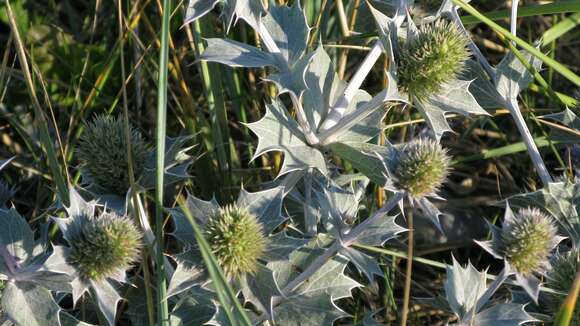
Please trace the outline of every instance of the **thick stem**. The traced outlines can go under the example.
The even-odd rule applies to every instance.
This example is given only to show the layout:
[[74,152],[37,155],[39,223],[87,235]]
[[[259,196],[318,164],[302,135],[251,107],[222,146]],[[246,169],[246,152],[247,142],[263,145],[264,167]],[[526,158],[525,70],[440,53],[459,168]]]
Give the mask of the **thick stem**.
[[516,36],[517,28],[517,18],[518,0],[512,0],[511,7],[510,27],[510,32],[515,36]]
[[373,224],[376,220],[382,217],[395,207],[403,197],[403,193],[396,193],[382,208],[377,211],[370,217],[357,226],[348,234],[344,237],[343,241],[336,239],[333,243],[322,255],[317,257],[307,268],[294,279],[287,284],[281,291],[284,297],[288,295],[320,269],[327,261],[339,252],[341,248],[348,247],[354,243],[360,235],[368,226]]
[[297,96],[291,91],[289,94],[295,109],[297,121],[301,128],[305,136],[308,143],[313,146],[318,144],[319,140],[307,121],[305,112]]
[[541,179],[544,186],[546,186],[553,181],[545,165],[537,147],[529,130],[522,115],[516,98],[512,98],[510,102],[509,110],[527,148],[528,152],[537,171]]
[[325,131],[336,125],[341,119],[343,117],[350,102],[361,86],[367,76],[382,53],[382,46],[379,40],[377,40],[365,58],[363,62],[353,76],[344,92],[344,94],[339,97],[331,109],[323,124],[322,124],[319,131]]
[[[408,313],[409,309],[410,293],[412,277],[412,265],[413,259],[406,259],[406,270],[404,292],[403,303],[403,307],[401,315],[401,326],[405,326],[407,323]],[[413,212],[412,208],[407,212],[408,236],[408,242],[407,257],[413,257],[414,241],[414,233]]]
[[280,53],[280,50],[269,32],[266,27],[260,19],[259,26],[259,27],[257,31],[260,36],[262,40],[263,44],[270,53]]

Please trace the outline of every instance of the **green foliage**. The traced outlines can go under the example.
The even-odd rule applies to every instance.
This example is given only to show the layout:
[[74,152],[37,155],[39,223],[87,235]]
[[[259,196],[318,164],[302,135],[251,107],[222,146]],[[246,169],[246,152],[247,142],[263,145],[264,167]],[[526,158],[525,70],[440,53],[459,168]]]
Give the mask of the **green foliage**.
[[238,278],[245,274],[249,274],[253,275],[257,272],[259,264],[258,260],[263,257],[268,242],[265,237],[263,227],[258,221],[255,215],[251,214],[245,208],[241,208],[235,205],[230,205],[221,209],[218,215],[210,217],[205,227],[205,235],[214,255],[227,276],[234,278]]
[[[547,276],[546,282],[546,286],[562,293],[563,294],[548,294],[547,307],[554,317],[559,311],[565,298],[565,296],[571,289],[577,273],[580,268],[580,251],[576,250],[573,250],[569,252],[559,254],[552,260],[552,268]],[[577,301],[570,325],[575,325],[580,323],[580,301]]]
[[415,198],[421,198],[427,195],[436,193],[445,180],[449,172],[450,160],[446,150],[442,148],[440,144],[433,140],[427,139],[419,139],[408,143],[403,146],[398,157],[397,157],[394,170],[392,171],[395,182],[395,186],[405,191],[411,196]]
[[542,271],[548,261],[549,255],[552,249],[557,229],[549,216],[534,208],[528,208],[524,209],[520,209],[513,219],[504,224],[501,233],[500,250],[507,260],[515,270],[525,276],[528,276],[535,272]]
[[397,58],[397,69],[398,83],[404,92],[412,95],[419,99],[425,99],[438,92],[443,85],[455,79],[465,68],[465,64],[470,55],[468,47],[469,39],[460,31],[456,25],[444,20],[439,20],[434,23],[420,26],[418,33],[415,37],[404,43]]
[[[119,195],[124,196],[130,187],[128,173],[127,140],[125,139],[122,119],[101,115],[94,118],[94,120],[86,125],[86,130],[80,139],[80,143],[78,149],[78,157],[82,164],[87,176],[92,183],[107,192]],[[132,154],[134,165],[134,172],[137,178],[143,173],[146,160],[149,154],[149,149],[142,136],[136,129],[131,128],[131,141]]]
[[113,213],[105,213],[96,217],[91,217],[84,214],[75,217],[70,227],[72,231],[69,235],[70,239],[71,251],[68,257],[69,263],[78,269],[81,277],[90,280],[100,280],[112,276],[120,271],[125,271],[139,259],[142,245],[141,240],[141,233],[130,219],[124,216],[119,216]]

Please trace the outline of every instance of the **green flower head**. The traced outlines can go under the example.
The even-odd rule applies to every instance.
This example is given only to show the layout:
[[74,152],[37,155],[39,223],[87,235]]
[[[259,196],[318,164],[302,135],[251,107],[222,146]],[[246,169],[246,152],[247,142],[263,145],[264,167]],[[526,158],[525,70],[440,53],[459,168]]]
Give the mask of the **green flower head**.
[[536,208],[527,208],[525,209],[520,209],[514,218],[504,223],[499,241],[499,251],[505,258],[513,269],[518,273],[524,276],[530,276],[535,272],[539,272],[543,271],[548,263],[548,258],[557,236],[557,228],[553,223],[551,218]]
[[263,228],[256,216],[252,214],[245,209],[234,205],[230,205],[220,210],[219,214],[210,218],[207,223],[205,229],[205,235],[220,265],[228,277],[237,278],[245,274],[256,274],[259,264],[258,260],[262,257],[267,247],[268,241],[264,234]]
[[[576,274],[580,267],[580,251],[576,250],[562,254],[558,254],[552,263],[552,268],[548,274],[546,285],[548,288],[556,290],[563,293],[568,293],[572,287]],[[566,295],[561,295],[551,294],[547,303],[548,310],[555,315],[559,310]],[[577,301],[576,304],[570,325],[580,325],[580,301]]]
[[[108,192],[119,195],[124,196],[128,190],[130,185],[128,171],[127,146],[123,122],[121,119],[102,115],[96,117],[91,123],[86,124],[86,129],[81,137],[78,152],[80,160],[93,183],[97,186]],[[141,134],[135,129],[130,127],[130,137],[135,176],[138,177],[143,172],[145,162],[149,154],[148,148]]]
[[439,143],[430,139],[418,139],[405,144],[400,151],[395,163],[394,169],[392,172],[395,186],[399,189],[404,190],[413,198],[419,199],[427,195],[436,193],[445,180],[448,174],[450,163],[450,159],[445,149],[443,149]]
[[398,83],[403,91],[421,100],[437,93],[443,85],[455,79],[463,70],[470,55],[468,47],[469,39],[460,31],[456,25],[444,20],[439,20],[434,23],[423,25],[419,28],[418,35],[405,43],[402,47],[397,61],[398,65],[397,71]]
[[71,228],[70,243],[71,251],[68,257],[68,262],[76,268],[82,278],[90,280],[99,280],[113,276],[120,271],[124,271],[139,259],[142,243],[142,237],[141,233],[132,221],[127,217],[109,213],[105,213],[96,217],[81,215],[75,217]]

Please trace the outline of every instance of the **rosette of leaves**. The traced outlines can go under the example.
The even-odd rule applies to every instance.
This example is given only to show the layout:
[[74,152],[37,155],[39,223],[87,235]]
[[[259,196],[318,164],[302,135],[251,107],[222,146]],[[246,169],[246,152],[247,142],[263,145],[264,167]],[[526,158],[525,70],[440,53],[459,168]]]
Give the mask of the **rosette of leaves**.
[[346,109],[345,115],[333,129],[323,131],[319,129],[330,113],[330,109],[346,88],[346,84],[338,78],[334,66],[329,57],[322,47],[311,52],[307,51],[309,29],[305,17],[298,2],[292,7],[280,6],[272,7],[262,21],[280,52],[265,52],[255,47],[227,39],[208,39],[208,46],[202,55],[201,60],[221,63],[234,67],[273,67],[277,71],[265,78],[275,83],[280,93],[290,93],[298,119],[292,118],[287,108],[278,99],[266,105],[266,114],[261,120],[247,125],[258,136],[258,146],[253,159],[269,151],[283,151],[285,158],[279,175],[298,170],[314,168],[326,173],[327,169],[323,151],[327,145],[337,142],[367,142],[380,132],[380,122],[385,113],[382,108],[387,101],[403,101],[397,94],[394,82],[389,84],[389,87],[373,97],[363,91],[358,91]]
[[[567,294],[573,287],[573,283],[576,275],[580,267],[580,251],[576,250],[572,250],[567,252],[557,254],[552,260],[552,267],[547,275],[546,282],[546,286],[551,289],[558,291],[558,294],[547,294],[546,305],[548,309],[547,310],[555,317],[558,313]],[[577,301],[570,323],[570,325],[575,325],[580,324],[580,302]]]
[[[220,206],[215,199],[205,201],[189,195],[186,202],[187,207],[205,233],[206,238],[220,265],[235,289],[242,292],[246,300],[252,302],[259,312],[271,318],[273,309],[269,298],[280,294],[274,284],[272,271],[266,267],[265,263],[287,258],[290,252],[304,244],[304,240],[288,236],[284,231],[272,234],[274,230],[287,219],[281,214],[283,194],[283,188],[279,187],[268,190],[251,193],[242,189],[235,204],[227,206]],[[181,242],[184,248],[182,252],[174,256],[178,264],[168,287],[168,298],[185,293],[198,293],[212,289],[206,286],[208,281],[203,268],[203,261],[199,252],[196,239],[188,220],[180,209],[171,209],[175,229],[171,234]],[[222,312],[217,307],[213,320],[220,320]],[[179,306],[172,312],[176,319],[181,313]]]
[[551,217],[534,208],[522,208],[515,215],[508,204],[505,210],[503,222],[501,229],[489,223],[492,239],[488,241],[475,241],[495,258],[505,260],[507,274],[515,274],[516,283],[520,285],[537,304],[539,294],[540,280],[534,275],[545,275],[550,268],[549,258],[552,251],[564,238],[557,235],[557,229]]
[[[438,19],[433,22],[421,24],[418,28],[411,19],[407,17],[407,32],[403,42],[399,41],[397,32],[405,13],[408,9],[408,4],[404,1],[399,4],[399,8],[393,19],[369,5],[371,12],[376,22],[383,48],[390,57],[389,71],[393,74],[402,93],[422,114],[437,139],[441,138],[444,133],[452,130],[446,120],[445,114],[449,112],[465,115],[489,115],[478,103],[469,90],[471,81],[467,80],[462,80],[461,75],[464,70],[471,53],[469,49],[470,41],[466,31],[454,21],[448,21],[443,18],[441,9],[437,15]],[[448,8],[443,4],[441,8]]]
[[486,271],[480,272],[470,263],[465,267],[461,266],[453,257],[453,265],[446,266],[447,272],[447,277],[444,284],[445,292],[445,297],[438,297],[430,299],[421,299],[422,302],[453,313],[458,317],[458,321],[452,325],[462,326],[473,325],[520,325],[525,323],[537,321],[524,310],[525,305],[511,302],[499,303],[490,303],[489,301],[494,293],[501,284],[495,282],[490,285],[487,284],[487,275]]
[[89,289],[96,301],[99,309],[109,324],[114,326],[118,301],[122,300],[113,282],[126,283],[126,272],[139,258],[142,245],[142,234],[135,224],[127,217],[106,211],[96,215],[96,202],[87,202],[78,194],[74,188],[70,188],[70,207],[65,207],[68,218],[53,218],[69,246],[54,246],[52,254],[45,263],[45,269],[69,275],[73,302],[76,303]]
[[[122,119],[104,115],[94,117],[93,121],[86,125],[86,129],[82,136],[77,150],[81,163],[82,182],[86,185],[86,189],[101,203],[124,214],[126,211],[128,191],[130,190],[130,181],[128,169],[127,144],[124,126]],[[150,148],[139,131],[129,126],[132,155],[133,169],[137,186],[146,189],[152,189],[155,184],[155,151]],[[164,181],[166,185],[188,178],[187,170],[191,162],[191,157],[185,153],[192,148],[185,146],[190,137],[166,138],[165,169],[165,176]]]
[[45,269],[43,265],[48,257],[43,245],[34,239],[34,233],[30,228],[26,220],[13,208],[0,207],[0,281],[4,281],[1,298],[2,304],[1,309],[4,317],[17,325],[46,326],[60,326],[67,322],[80,324],[76,319],[61,309],[53,296],[52,291],[59,292],[70,292],[69,277],[65,274]]

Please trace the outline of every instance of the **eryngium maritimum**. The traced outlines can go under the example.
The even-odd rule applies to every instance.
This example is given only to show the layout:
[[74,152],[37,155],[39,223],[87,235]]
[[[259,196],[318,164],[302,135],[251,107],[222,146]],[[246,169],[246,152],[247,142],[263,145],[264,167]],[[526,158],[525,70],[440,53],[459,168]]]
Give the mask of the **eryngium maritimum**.
[[81,277],[92,280],[99,280],[112,276],[129,268],[139,258],[142,245],[141,234],[136,226],[129,218],[111,213],[105,213],[96,217],[81,215],[77,216],[69,230],[71,230],[70,243],[71,251],[67,261],[78,270]]
[[417,139],[404,145],[400,151],[393,173],[394,183],[396,187],[407,192],[412,197],[417,199],[432,194],[436,193],[447,177],[450,163],[450,159],[446,150],[442,148],[440,144],[433,140],[429,139]]
[[[80,160],[93,182],[106,191],[119,195],[125,195],[130,185],[128,171],[127,146],[123,122],[121,119],[103,115],[97,117],[91,122],[86,125],[86,129],[84,133],[81,137],[78,152]],[[148,148],[141,134],[136,130],[130,127],[130,133],[133,162],[133,169],[137,179],[142,172],[148,155]]]
[[434,23],[420,26],[418,35],[403,45],[397,59],[398,66],[397,71],[398,83],[403,91],[421,100],[437,93],[443,85],[455,79],[463,70],[470,55],[468,47],[469,40],[455,25],[444,20],[439,20]]
[[515,271],[524,276],[529,276],[535,272],[541,272],[548,263],[548,257],[554,245],[554,240],[557,236],[557,229],[550,217],[535,208],[526,208],[518,211],[514,218],[505,223],[502,228],[499,248],[501,253]]
[[254,274],[257,270],[259,266],[258,260],[264,254],[267,244],[267,240],[263,232],[262,226],[254,215],[250,213],[245,209],[234,205],[230,205],[220,210],[219,215],[211,217],[206,224],[205,235],[218,262],[228,277],[237,278],[245,274]]
[[[546,287],[563,293],[562,295],[550,294],[547,306],[554,315],[558,312],[565,298],[564,293],[568,293],[571,289],[577,273],[580,267],[580,251],[576,250],[566,253],[558,254],[552,263],[552,267],[546,279]],[[580,325],[580,299],[576,303],[576,304],[570,325]]]

